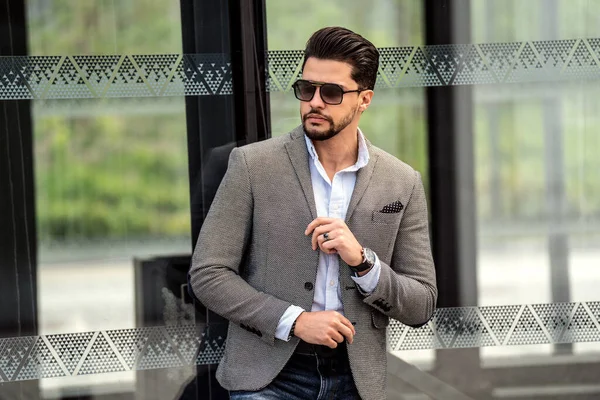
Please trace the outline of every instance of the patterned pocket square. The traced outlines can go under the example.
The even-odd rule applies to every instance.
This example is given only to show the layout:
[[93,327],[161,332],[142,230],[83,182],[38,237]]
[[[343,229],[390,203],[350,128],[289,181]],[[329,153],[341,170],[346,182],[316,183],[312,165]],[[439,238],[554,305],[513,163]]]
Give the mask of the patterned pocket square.
[[394,202],[386,205],[378,212],[385,213],[398,213],[403,210],[404,206],[403,205],[400,201],[396,201]]

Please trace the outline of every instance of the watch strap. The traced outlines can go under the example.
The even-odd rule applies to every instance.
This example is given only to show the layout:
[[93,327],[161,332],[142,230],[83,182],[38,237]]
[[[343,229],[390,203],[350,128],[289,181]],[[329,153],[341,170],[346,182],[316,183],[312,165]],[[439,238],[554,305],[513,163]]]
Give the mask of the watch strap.
[[297,318],[295,319],[293,323],[290,330],[288,337],[288,341],[292,339],[294,337],[294,333],[297,320]]
[[369,262],[369,261],[366,256],[365,252],[365,248],[363,247],[361,251],[361,252],[363,256],[363,260],[360,265],[354,266],[349,266],[352,271],[356,273],[363,272],[373,267],[374,263]]

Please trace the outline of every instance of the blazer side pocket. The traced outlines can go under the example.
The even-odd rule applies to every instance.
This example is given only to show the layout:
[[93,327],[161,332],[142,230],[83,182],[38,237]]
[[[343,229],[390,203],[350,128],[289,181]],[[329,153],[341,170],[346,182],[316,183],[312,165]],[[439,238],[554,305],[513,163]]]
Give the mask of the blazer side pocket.
[[384,329],[388,326],[390,321],[388,316],[378,311],[374,310],[372,311],[371,312],[371,316],[372,322],[374,327],[378,329]]

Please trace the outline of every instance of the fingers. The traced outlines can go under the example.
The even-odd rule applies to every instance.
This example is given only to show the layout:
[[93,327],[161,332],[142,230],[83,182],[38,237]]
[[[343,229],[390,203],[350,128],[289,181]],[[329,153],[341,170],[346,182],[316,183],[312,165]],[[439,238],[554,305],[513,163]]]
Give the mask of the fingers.
[[[351,322],[343,315],[338,313],[337,317],[335,329],[337,333],[341,336],[343,335],[342,340],[347,339],[348,343],[352,344],[355,333],[355,329]],[[342,342],[336,336],[335,340],[339,343]]]
[[[330,228],[331,230],[327,231],[326,229],[330,226],[325,226],[323,234],[320,234],[316,236],[313,236],[313,242],[317,241],[313,245],[313,250],[316,250],[317,247],[323,251],[329,254],[337,253],[337,247],[343,243],[344,237],[344,230],[341,228]],[[324,234],[327,233],[328,237],[326,240]]]
[[350,321],[340,313],[336,311],[318,311],[320,312],[303,313],[306,317],[310,317],[314,322],[310,324],[311,330],[309,335],[302,335],[301,339],[311,343],[324,345],[333,349],[337,348],[339,344],[345,341],[352,345],[356,330]]
[[357,334],[354,326],[348,319],[343,316],[340,318],[340,322],[345,326],[351,330],[352,334],[353,335]]
[[337,243],[336,238],[337,231],[333,230],[325,233],[328,233],[328,239],[325,239],[324,233],[316,237],[316,244],[312,246],[314,251],[319,248],[323,251],[329,254],[331,253],[331,250],[335,250],[335,246]]
[[312,249],[315,250],[319,247],[321,247],[321,244],[325,241],[324,234],[327,233],[330,235],[329,240],[334,239],[332,234],[335,227],[333,224],[325,224],[327,225],[322,225],[318,227],[313,231],[312,238]]
[[332,332],[330,333],[329,337],[337,343],[343,343],[345,339],[345,338],[338,330],[339,328],[335,327],[337,328],[332,328]]
[[305,231],[305,235],[312,233],[312,246],[313,250],[317,250],[318,243],[317,241],[319,237],[326,232],[330,232],[340,226],[340,222],[343,226],[344,222],[342,220],[333,218],[319,217],[310,223]]
[[333,254],[337,253],[337,246],[342,243],[341,242],[338,238],[337,240],[322,240],[318,245],[321,251],[325,252],[327,254]]
[[323,234],[327,232],[328,232],[328,227],[327,225],[325,226],[320,226],[316,228],[313,232],[311,240],[311,246],[313,250],[316,250],[318,246],[319,247],[320,247],[320,243],[325,240]]
[[353,330],[344,324],[340,322],[340,323],[337,328],[339,333],[345,337],[349,344],[352,344],[354,335]]
[[330,224],[336,219],[332,218],[324,217],[319,217],[315,219],[307,226],[307,227],[305,231],[305,235],[309,235],[315,229],[321,225]]

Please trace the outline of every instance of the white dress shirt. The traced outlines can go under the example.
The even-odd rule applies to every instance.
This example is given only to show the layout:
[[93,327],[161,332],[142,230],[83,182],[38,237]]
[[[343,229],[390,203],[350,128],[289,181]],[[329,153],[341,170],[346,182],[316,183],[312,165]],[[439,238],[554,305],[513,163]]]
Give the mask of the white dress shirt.
[[[369,159],[369,155],[364,136],[359,128],[358,133],[358,157],[355,164],[336,173],[331,181],[320,161],[312,141],[305,135],[306,144],[311,160],[309,164],[317,214],[320,217],[338,218],[345,220],[348,206],[355,186],[357,171],[367,165]],[[311,311],[335,310],[343,314],[343,307],[341,299],[341,290],[339,282],[339,254],[327,254],[320,251],[319,262],[314,290],[314,297]],[[292,324],[302,312],[307,310],[292,304],[281,317],[275,334],[276,338],[287,341]],[[378,257],[374,266],[367,274],[360,277],[352,276],[353,280],[358,284],[363,292],[370,293],[375,289],[379,280],[381,269]]]

